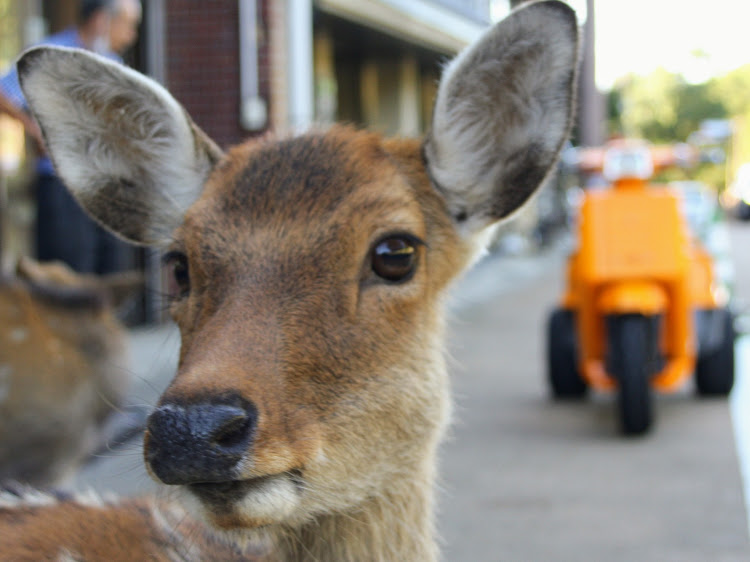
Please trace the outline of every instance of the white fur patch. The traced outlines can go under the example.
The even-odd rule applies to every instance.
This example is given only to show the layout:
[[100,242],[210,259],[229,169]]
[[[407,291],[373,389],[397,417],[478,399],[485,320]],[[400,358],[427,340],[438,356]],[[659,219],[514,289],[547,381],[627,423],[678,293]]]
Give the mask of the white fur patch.
[[28,338],[29,332],[27,328],[23,327],[17,327],[10,330],[8,335],[11,342],[16,343],[22,343]]
[[290,479],[282,476],[267,479],[260,483],[235,504],[238,512],[249,515],[254,518],[278,521],[282,521],[291,516],[299,504],[299,496],[295,487]]
[[36,507],[56,505],[58,503],[58,499],[52,495],[41,491],[30,488],[25,488],[21,494],[1,489],[0,490],[0,508],[11,509],[21,507]]
[[54,494],[29,487],[21,487],[23,488],[10,490],[0,488],[0,508],[39,507],[56,505],[62,501],[75,503],[82,506],[98,508],[110,505],[117,505],[120,501],[118,497],[112,494],[108,494],[103,496],[92,490],[88,490],[69,495],[64,493],[62,500]]
[[83,562],[83,558],[77,555],[72,553],[67,549],[63,549],[58,553],[57,562]]

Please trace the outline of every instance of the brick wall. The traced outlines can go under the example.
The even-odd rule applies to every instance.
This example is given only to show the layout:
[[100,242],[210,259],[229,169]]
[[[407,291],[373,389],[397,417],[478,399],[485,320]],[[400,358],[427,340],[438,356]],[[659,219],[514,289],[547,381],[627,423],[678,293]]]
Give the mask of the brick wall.
[[[221,146],[226,147],[250,136],[249,132],[242,129],[239,123],[239,106],[240,102],[238,2],[223,0],[218,1],[166,0],[167,21],[166,46],[167,84],[169,89],[184,106],[199,126]],[[266,24],[269,0],[259,0],[260,93],[265,99],[269,99],[268,37]]]

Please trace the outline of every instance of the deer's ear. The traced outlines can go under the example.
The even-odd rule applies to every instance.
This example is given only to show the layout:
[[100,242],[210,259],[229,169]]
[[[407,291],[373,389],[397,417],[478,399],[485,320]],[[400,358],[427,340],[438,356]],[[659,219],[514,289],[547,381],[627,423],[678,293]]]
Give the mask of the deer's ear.
[[185,211],[199,195],[206,178],[222,154],[220,149],[194,124],[180,104],[159,84],[132,70],[86,51],[75,49],[40,47],[27,51],[17,62],[20,82],[28,103],[43,132],[48,151],[61,178],[86,211],[107,228],[131,241],[142,244],[160,244],[168,240],[173,229],[180,223]]
[[578,27],[574,12],[564,3],[553,1],[530,2],[487,31],[479,41],[465,50],[446,67],[439,86],[431,130],[425,142],[424,152],[429,173],[437,189],[441,191],[455,220],[471,234],[511,214],[525,202],[543,182],[556,161],[572,125],[578,57]]

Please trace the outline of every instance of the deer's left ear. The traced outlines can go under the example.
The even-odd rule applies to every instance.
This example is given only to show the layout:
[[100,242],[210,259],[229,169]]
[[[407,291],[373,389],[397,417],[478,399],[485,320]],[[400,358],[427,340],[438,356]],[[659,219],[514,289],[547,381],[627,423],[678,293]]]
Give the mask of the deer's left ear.
[[555,1],[530,2],[515,11],[488,31],[479,41],[463,52],[446,67],[438,91],[431,130],[425,142],[424,150],[428,171],[436,188],[442,193],[453,217],[465,232],[475,232],[511,214],[525,202],[543,182],[556,161],[572,124],[578,56],[578,27],[574,12],[565,4]]
[[131,242],[149,245],[160,245],[168,242],[175,227],[181,223],[185,211],[201,193],[205,180],[222,155],[221,150],[192,121],[182,106],[160,85],[135,71],[84,50],[58,47],[36,47],[26,52],[17,63],[20,82],[31,110],[41,127],[49,153],[61,178],[84,209],[105,227]]

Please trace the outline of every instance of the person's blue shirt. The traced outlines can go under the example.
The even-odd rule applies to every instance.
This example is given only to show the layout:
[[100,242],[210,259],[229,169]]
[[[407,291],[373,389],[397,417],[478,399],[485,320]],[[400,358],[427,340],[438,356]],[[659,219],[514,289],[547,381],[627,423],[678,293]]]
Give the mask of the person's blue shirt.
[[[18,107],[28,110],[27,104],[19,83],[18,76],[15,64],[13,64],[7,73],[0,77],[0,89],[7,98]],[[69,28],[57,33],[49,36],[36,44],[36,46],[43,45],[85,48],[76,29],[74,28]],[[55,172],[51,160],[45,156],[41,156],[37,162],[37,170],[38,174],[53,175]],[[122,63],[122,59],[114,53],[106,53],[105,56]]]

